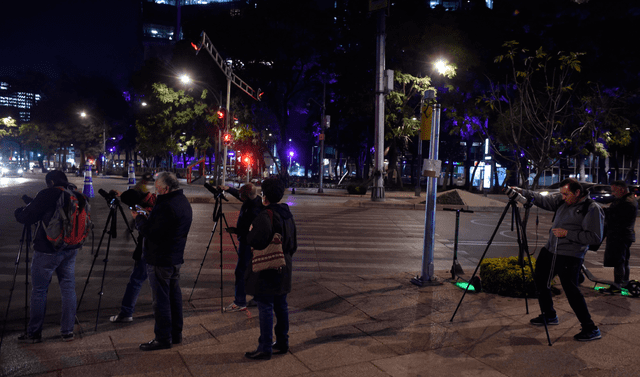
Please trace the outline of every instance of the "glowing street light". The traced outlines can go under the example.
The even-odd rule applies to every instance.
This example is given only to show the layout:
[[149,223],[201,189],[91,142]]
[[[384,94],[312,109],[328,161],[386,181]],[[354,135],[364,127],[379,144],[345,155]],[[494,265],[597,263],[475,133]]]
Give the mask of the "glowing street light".
[[440,59],[433,64],[435,68],[440,74],[449,78],[453,78],[456,74],[456,66],[452,64],[451,64],[445,59]]
[[180,81],[184,84],[190,84],[192,81],[189,75],[184,74],[179,77]]

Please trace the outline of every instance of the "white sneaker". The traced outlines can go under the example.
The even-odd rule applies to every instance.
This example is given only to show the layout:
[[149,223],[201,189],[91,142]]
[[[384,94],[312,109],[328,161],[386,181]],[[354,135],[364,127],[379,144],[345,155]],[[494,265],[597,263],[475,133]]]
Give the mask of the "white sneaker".
[[223,311],[226,312],[236,312],[243,311],[247,310],[246,306],[239,306],[234,303],[233,303],[226,307],[225,307]]
[[121,323],[128,322],[132,322],[133,318],[130,316],[126,317],[119,314],[118,315],[112,316],[110,318],[110,322],[115,323]]

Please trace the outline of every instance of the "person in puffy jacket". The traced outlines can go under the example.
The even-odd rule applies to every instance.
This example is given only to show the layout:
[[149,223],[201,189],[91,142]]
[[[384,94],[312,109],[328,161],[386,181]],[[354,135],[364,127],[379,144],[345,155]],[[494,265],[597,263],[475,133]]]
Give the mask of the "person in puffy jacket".
[[584,298],[579,287],[579,277],[585,255],[590,245],[600,245],[603,236],[604,214],[599,205],[587,197],[587,192],[578,181],[571,179],[566,179],[560,183],[560,195],[544,195],[531,191],[514,188],[537,206],[550,211],[555,211],[553,223],[549,233],[549,239],[545,247],[541,249],[537,259],[534,274],[534,279],[539,295],[538,299],[542,314],[530,320],[531,324],[540,326],[545,325],[557,325],[559,321],[553,303],[550,287],[550,283],[554,276],[558,275],[568,301],[582,327],[581,331],[573,337],[577,341],[588,341],[602,338],[599,329],[592,320]]
[[[279,179],[272,178],[262,181],[262,202],[265,207],[253,222],[246,241],[252,248],[260,250],[265,249],[271,241],[275,233],[282,234],[282,243],[286,265],[278,270],[273,269],[254,272],[250,261],[245,274],[246,286],[246,293],[253,295],[259,311],[260,333],[257,350],[245,353],[246,358],[261,360],[269,360],[273,354],[286,354],[289,349],[288,336],[289,326],[287,294],[291,292],[292,272],[292,256],[297,249],[297,239],[295,222],[287,204],[279,203],[284,194],[284,184]],[[276,340],[273,344],[273,324],[274,312],[276,317],[275,334]]]

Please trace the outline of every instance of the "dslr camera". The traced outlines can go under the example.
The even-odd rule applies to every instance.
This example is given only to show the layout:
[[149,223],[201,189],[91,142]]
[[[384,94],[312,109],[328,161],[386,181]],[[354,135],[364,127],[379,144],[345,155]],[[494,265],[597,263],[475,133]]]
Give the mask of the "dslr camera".
[[531,202],[530,201],[514,189],[510,187],[505,188],[505,193],[509,198],[509,199],[520,203],[524,205],[525,205]]

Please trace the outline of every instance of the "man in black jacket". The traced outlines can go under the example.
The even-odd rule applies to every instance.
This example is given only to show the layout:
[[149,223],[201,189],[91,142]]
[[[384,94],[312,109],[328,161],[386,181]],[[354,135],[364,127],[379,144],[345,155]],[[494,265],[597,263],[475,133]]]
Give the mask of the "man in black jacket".
[[[287,204],[278,204],[284,194],[284,185],[278,178],[270,178],[262,182],[262,201],[265,208],[255,219],[247,236],[247,240],[250,246],[259,250],[265,249],[273,238],[275,232],[283,235],[282,244],[286,265],[278,270],[265,270],[258,272],[253,272],[251,262],[248,266],[246,276],[246,293],[253,295],[258,306],[260,327],[259,345],[255,351],[245,353],[246,357],[251,359],[266,360],[270,359],[272,354],[284,354],[288,352],[288,334],[289,326],[287,294],[291,292],[292,270],[292,256],[297,248],[297,239],[295,222]],[[276,342],[272,344],[274,311],[276,319],[275,332]]]
[[250,227],[255,218],[263,210],[262,198],[258,196],[256,187],[252,183],[247,183],[238,190],[225,185],[218,188],[228,192],[242,202],[235,230],[238,240],[238,260],[235,271],[235,293],[234,302],[224,308],[224,312],[236,312],[246,310],[247,305],[245,285],[244,279],[246,270],[251,258],[251,247],[247,242],[247,236]]
[[[46,301],[49,284],[55,271],[59,283],[61,294],[61,332],[63,341],[70,341],[74,339],[73,331],[76,313],[75,270],[75,264],[78,247],[60,250],[56,250],[47,238],[44,227],[51,219],[56,209],[57,201],[64,193],[60,188],[76,189],[74,185],[68,182],[66,175],[61,171],[51,171],[44,177],[48,188],[40,191],[36,196],[26,207],[18,208],[15,212],[16,220],[21,223],[30,225],[39,222],[33,241],[34,252],[31,267],[31,278],[33,283],[31,296],[30,317],[27,332],[19,336],[18,340],[39,343],[42,339],[41,335],[46,309]],[[82,206],[86,205],[87,201],[86,197],[78,192],[73,192]]]
[[614,280],[615,286],[611,286],[609,289],[611,293],[619,293],[622,287],[626,285],[629,281],[629,269],[630,247],[635,240],[635,233],[634,229],[637,215],[638,204],[633,194],[629,192],[626,182],[618,179],[611,184],[612,193],[616,198],[612,204],[605,211],[605,217],[607,241],[604,256],[604,267],[614,267]]
[[172,173],[162,172],[156,179],[155,186],[157,197],[156,203],[148,218],[132,210],[136,226],[143,238],[143,252],[146,260],[149,280],[152,292],[155,323],[154,329],[155,337],[152,341],[140,345],[140,350],[147,351],[171,348],[172,344],[179,344],[182,340],[183,314],[181,289],[179,285],[180,267],[184,262],[183,258],[185,246],[192,221],[192,208],[179,186],[176,176]]

